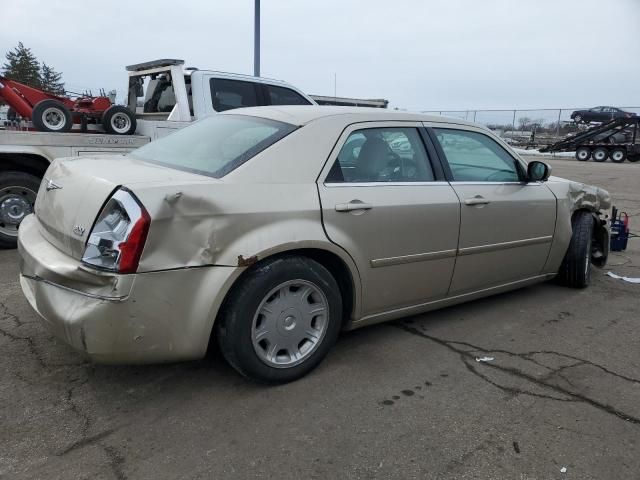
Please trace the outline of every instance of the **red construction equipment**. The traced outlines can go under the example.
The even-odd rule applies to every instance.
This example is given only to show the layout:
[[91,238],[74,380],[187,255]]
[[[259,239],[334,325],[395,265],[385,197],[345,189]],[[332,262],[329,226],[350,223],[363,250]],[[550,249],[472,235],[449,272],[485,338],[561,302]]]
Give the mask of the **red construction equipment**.
[[135,116],[125,107],[111,104],[110,98],[103,96],[80,96],[74,99],[51,94],[39,89],[0,76],[0,98],[22,117],[31,120],[35,129],[39,131],[52,132],[67,132],[71,130],[74,124],[79,124],[82,131],[86,131],[87,124],[102,124],[107,133],[118,134],[130,134],[134,133],[136,126]]

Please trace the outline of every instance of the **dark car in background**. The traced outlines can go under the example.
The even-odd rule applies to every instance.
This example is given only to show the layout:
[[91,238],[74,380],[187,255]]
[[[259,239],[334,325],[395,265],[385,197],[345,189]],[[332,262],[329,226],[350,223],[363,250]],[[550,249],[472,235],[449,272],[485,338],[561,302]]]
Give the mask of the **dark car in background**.
[[569,117],[577,123],[606,122],[618,118],[629,118],[635,116],[636,114],[632,112],[628,112],[615,107],[601,106],[585,110],[579,110],[572,112],[571,117]]

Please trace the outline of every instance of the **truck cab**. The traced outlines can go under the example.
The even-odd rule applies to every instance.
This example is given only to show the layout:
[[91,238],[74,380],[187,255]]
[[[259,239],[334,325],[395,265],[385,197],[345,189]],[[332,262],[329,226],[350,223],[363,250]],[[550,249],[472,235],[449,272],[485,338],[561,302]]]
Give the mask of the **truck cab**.
[[194,121],[216,113],[235,108],[268,105],[307,105],[316,104],[313,99],[294,87],[282,81],[260,77],[225,72],[183,68],[184,61],[175,59],[164,59],[127,66],[129,77],[127,104],[130,110],[136,113],[137,133],[149,136],[153,140],[161,137]]

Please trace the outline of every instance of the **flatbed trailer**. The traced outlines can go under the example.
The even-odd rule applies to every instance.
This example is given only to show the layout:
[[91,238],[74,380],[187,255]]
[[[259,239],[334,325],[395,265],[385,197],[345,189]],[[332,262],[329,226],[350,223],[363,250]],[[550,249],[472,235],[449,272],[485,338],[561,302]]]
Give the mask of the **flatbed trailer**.
[[566,152],[575,151],[576,160],[586,161],[591,158],[598,162],[603,162],[610,158],[613,163],[620,163],[625,161],[636,162],[640,160],[640,116],[625,118],[618,118],[570,136],[551,145],[541,148],[539,152]]
[[42,177],[49,165],[55,158],[90,155],[122,155],[151,141],[151,137],[144,135],[112,135],[104,133],[59,133],[11,130],[0,130],[0,248],[14,248],[19,224],[22,218],[33,211],[33,207]]

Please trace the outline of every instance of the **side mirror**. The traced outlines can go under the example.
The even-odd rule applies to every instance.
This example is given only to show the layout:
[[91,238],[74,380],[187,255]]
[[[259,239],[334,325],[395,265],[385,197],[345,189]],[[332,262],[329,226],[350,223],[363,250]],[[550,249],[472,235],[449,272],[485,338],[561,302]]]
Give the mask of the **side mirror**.
[[551,173],[551,167],[547,164],[543,162],[539,161],[532,161],[528,164],[527,171],[527,180],[531,182],[541,182],[546,181],[549,177]]

